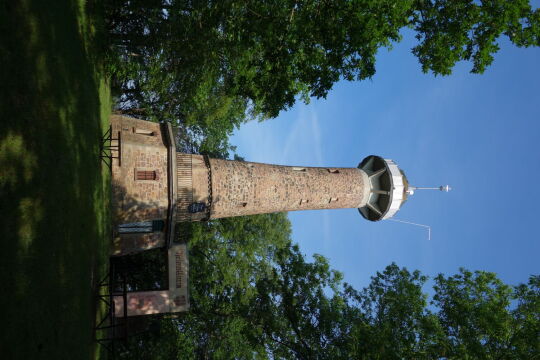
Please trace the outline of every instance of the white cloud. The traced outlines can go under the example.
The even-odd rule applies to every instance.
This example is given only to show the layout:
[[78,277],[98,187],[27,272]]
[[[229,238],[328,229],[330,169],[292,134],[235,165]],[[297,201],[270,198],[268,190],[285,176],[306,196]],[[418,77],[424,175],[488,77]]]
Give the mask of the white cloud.
[[286,114],[279,118],[265,121],[261,123],[251,122],[244,124],[236,131],[231,139],[231,143],[237,146],[237,151],[239,155],[250,161],[289,165],[296,165],[323,166],[324,162],[322,147],[321,129],[317,112],[313,106],[299,105],[297,110]]

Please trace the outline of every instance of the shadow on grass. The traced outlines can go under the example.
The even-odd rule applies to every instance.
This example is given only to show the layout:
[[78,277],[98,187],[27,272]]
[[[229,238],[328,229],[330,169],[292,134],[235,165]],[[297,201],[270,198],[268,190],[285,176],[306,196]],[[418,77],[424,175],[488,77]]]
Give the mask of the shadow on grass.
[[8,1],[0,3],[0,296],[2,328],[0,332],[0,354],[3,359],[87,359],[93,356],[94,295],[92,287],[108,259],[108,236],[108,178],[99,161],[99,141],[109,106],[104,81],[100,78],[89,42],[91,25],[80,3],[65,0],[37,1]]

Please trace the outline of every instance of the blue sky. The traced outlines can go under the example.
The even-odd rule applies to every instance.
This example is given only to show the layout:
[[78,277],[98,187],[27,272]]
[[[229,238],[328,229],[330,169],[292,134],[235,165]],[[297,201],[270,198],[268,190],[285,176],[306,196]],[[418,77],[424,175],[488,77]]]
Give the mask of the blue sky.
[[539,274],[540,240],[538,223],[540,208],[540,49],[518,49],[504,39],[492,65],[483,75],[469,74],[471,63],[460,63],[447,78],[422,73],[418,60],[409,52],[415,39],[408,33],[391,51],[382,50],[378,57],[377,74],[369,81],[337,83],[326,99],[314,100],[308,105],[300,103],[277,118],[262,123],[252,122],[243,125],[230,140],[239,155],[250,161],[288,165],[354,167],[366,156],[374,154],[393,159],[406,173],[410,182],[417,186],[436,186],[449,183],[454,189],[451,193],[418,192],[404,205],[394,218],[429,225],[432,229],[432,239],[428,242],[427,229],[388,221],[372,223],[363,219],[356,209],[305,211],[288,213],[293,225],[293,239],[307,256],[317,252],[329,258],[332,267],[343,272],[346,280],[358,289],[367,285],[371,276],[392,262],[434,277],[437,273],[454,274],[460,267],[496,272],[503,281],[513,284],[527,281],[530,274]]

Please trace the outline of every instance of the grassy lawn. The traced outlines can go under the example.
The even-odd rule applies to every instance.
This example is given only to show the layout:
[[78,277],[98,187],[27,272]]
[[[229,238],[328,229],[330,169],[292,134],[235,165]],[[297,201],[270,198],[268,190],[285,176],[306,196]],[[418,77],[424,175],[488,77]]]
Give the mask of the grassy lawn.
[[98,27],[92,1],[49,0],[0,1],[0,290],[0,359],[93,359],[99,352],[93,341],[93,330],[96,308],[94,284],[103,274],[107,264],[109,239],[109,177],[108,170],[99,163],[99,140],[107,125],[111,106],[109,91],[99,62]]

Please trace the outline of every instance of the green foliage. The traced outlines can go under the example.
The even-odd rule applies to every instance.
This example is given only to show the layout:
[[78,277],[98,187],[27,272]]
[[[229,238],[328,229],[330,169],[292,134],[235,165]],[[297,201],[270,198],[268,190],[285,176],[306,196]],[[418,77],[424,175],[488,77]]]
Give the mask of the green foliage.
[[256,284],[271,274],[276,253],[289,245],[290,224],[285,214],[266,214],[253,216],[224,219],[207,223],[194,224],[193,239],[190,243],[190,268],[199,270],[190,272],[190,282],[192,310],[181,321],[180,327],[189,331],[195,335],[189,339],[196,348],[199,357],[210,356],[216,358],[248,358],[255,352],[264,353],[264,348],[253,341],[259,337],[261,330],[252,323],[248,315],[251,302],[260,295]]
[[307,262],[299,250],[298,245],[290,245],[276,254],[276,264],[271,275],[258,281],[257,288],[260,296],[253,300],[249,309],[249,318],[262,330],[257,342],[264,346],[271,358],[322,358],[335,359],[340,352],[336,344],[343,332],[342,314],[345,304],[341,296],[337,294],[327,297],[326,291],[336,292],[342,277],[341,273],[331,270],[326,259],[319,255],[315,255],[312,263]]
[[474,73],[481,73],[493,62],[493,54],[499,50],[497,40],[503,34],[519,47],[539,46],[540,11],[532,9],[528,0],[495,0],[478,2],[473,0],[369,0],[339,1],[252,0],[246,1],[230,0],[212,1],[155,0],[151,1],[109,2],[109,25],[111,40],[126,68],[117,70],[122,107],[143,108],[148,116],[192,126],[197,111],[203,111],[215,100],[217,105],[231,100],[242,105],[243,111],[235,112],[230,120],[235,126],[246,120],[248,112],[261,118],[277,116],[278,112],[292,106],[298,98],[325,97],[338,80],[362,80],[375,75],[376,56],[379,49],[400,41],[400,30],[407,27],[413,29],[419,42],[413,49],[425,72],[448,75],[459,60],[472,61]]
[[530,277],[528,284],[521,284],[514,289],[514,300],[518,302],[517,306],[512,312],[512,336],[510,342],[510,347],[515,350],[514,358],[518,359],[535,359],[539,358],[540,350],[540,343],[538,340],[540,336],[540,276],[536,275]]
[[122,354],[124,358],[153,359],[211,358],[216,359],[410,359],[536,359],[540,354],[537,341],[540,327],[540,282],[538,276],[533,276],[528,283],[513,288],[502,283],[493,273],[461,271],[453,276],[438,275],[434,280],[432,302],[428,308],[428,297],[422,290],[428,278],[417,271],[411,272],[393,263],[373,276],[368,286],[359,291],[342,282],[342,275],[331,268],[324,257],[315,254],[310,262],[290,240],[290,224],[284,214],[267,214],[190,224],[192,236],[190,243],[190,281],[191,311],[176,318],[156,320],[160,330],[131,340],[131,345]]
[[512,290],[510,286],[504,284],[492,273],[478,271],[474,273],[461,269],[459,274],[447,278],[442,275],[436,276],[434,289],[436,293],[433,299],[433,304],[440,308],[439,319],[446,335],[445,350],[445,356],[463,359],[490,359],[504,356],[509,347],[511,332],[512,315],[508,310],[512,296]]
[[355,324],[352,330],[351,340],[358,339],[351,342],[350,356],[364,358],[398,359],[413,358],[423,351],[424,343],[418,336],[423,334],[425,318],[428,315],[426,311],[426,296],[422,291],[422,286],[428,278],[417,271],[411,273],[405,268],[400,268],[394,264],[390,264],[382,273],[378,272],[371,280],[371,284],[360,292],[355,291],[352,287],[346,285],[346,293],[349,299],[357,303],[353,305],[360,310],[362,321]]
[[415,10],[411,24],[416,32],[420,44],[413,49],[413,53],[419,58],[424,72],[432,71],[436,74],[449,75],[456,62],[463,60],[473,62],[472,73],[482,73],[493,61],[493,54],[499,50],[497,40],[504,33],[514,44],[520,47],[540,46],[540,9],[532,10],[528,0],[517,0],[513,1],[501,0],[484,1],[462,0],[416,0]]

